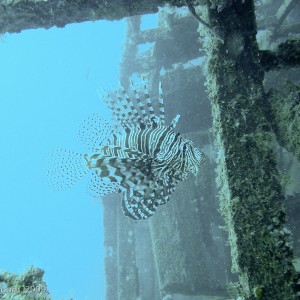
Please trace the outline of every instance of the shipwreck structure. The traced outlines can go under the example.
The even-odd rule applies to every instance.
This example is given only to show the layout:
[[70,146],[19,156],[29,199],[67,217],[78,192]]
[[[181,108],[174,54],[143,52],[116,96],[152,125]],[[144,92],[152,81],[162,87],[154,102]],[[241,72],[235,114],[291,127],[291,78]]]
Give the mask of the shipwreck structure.
[[[272,76],[266,76],[265,88],[263,81],[268,71],[288,69],[299,65],[299,41],[282,39],[287,27],[292,28],[296,38],[300,31],[292,21],[282,28],[284,18],[292,11],[293,3],[287,7],[280,1],[274,6],[276,18],[267,26],[263,12],[265,7],[258,7],[258,29],[256,23],[255,7],[253,1],[235,2],[209,10],[201,7],[191,12],[201,15],[211,27],[207,28],[200,25],[188,10],[163,10],[158,13],[157,25],[152,28],[142,29],[141,16],[127,18],[127,33],[121,70],[121,81],[126,88],[129,78],[139,74],[149,79],[153,99],[157,96],[158,82],[163,86],[167,112],[170,119],[180,112],[183,120],[190,120],[179,125],[179,131],[183,132],[205,151],[209,159],[202,172],[195,178],[191,177],[179,186],[171,201],[149,221],[136,223],[124,218],[119,207],[119,201],[104,200],[105,211],[106,247],[107,300],[123,299],[191,299],[233,299],[240,297],[247,299],[296,299],[297,273],[292,263],[293,253],[291,230],[294,235],[294,252],[298,256],[299,249],[299,229],[296,214],[299,209],[299,191],[296,186],[299,179],[299,140],[297,132],[299,128],[299,90],[293,83],[280,92],[274,89],[267,90],[272,84]],[[293,181],[284,191],[283,179],[277,168],[287,166]],[[261,40],[261,48],[257,45],[256,35],[259,30]],[[294,78],[299,81],[299,73],[294,72]],[[286,205],[290,215],[287,223]],[[297,20],[298,15],[294,12],[293,20]],[[268,34],[268,40],[261,37]],[[209,92],[209,100],[206,93],[206,88]]]

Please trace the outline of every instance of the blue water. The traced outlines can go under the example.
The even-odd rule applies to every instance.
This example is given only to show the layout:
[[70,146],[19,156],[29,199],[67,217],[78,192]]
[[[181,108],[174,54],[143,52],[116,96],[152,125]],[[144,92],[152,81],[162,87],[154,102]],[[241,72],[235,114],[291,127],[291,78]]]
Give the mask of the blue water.
[[84,152],[83,146],[77,140],[76,131],[80,123],[92,113],[102,110],[105,115],[104,108],[97,95],[96,89],[102,87],[109,89],[119,81],[119,66],[125,34],[125,21],[111,22],[100,21],[69,25],[62,29],[53,28],[48,30],[26,30],[19,34],[5,34],[0,43],[0,86],[0,134],[1,138],[0,199],[1,238],[0,257],[0,269],[16,273],[22,273],[32,265],[45,270],[44,278],[53,299],[104,299],[105,292],[103,246],[102,206],[91,199],[87,194],[84,181],[67,191],[58,193],[51,190],[45,181],[44,166],[48,150],[56,146]]

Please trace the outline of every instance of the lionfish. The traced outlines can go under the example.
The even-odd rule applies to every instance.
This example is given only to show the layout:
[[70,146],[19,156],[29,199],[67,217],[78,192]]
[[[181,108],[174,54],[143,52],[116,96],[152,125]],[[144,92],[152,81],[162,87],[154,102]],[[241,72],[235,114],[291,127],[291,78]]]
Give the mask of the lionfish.
[[65,150],[57,150],[52,152],[52,158],[49,162],[48,177],[51,185],[58,190],[62,190],[72,185],[87,173],[91,172],[92,178],[88,187],[93,194],[100,197],[112,192],[122,193],[122,202],[121,206],[124,214],[134,220],[146,219],[152,216],[159,206],[168,202],[178,183],[186,179],[190,172],[196,175],[199,169],[205,160],[204,154],[194,146],[191,140],[184,138],[174,130],[180,116],[178,115],[173,119],[170,125],[166,125],[162,88],[160,82],[157,105],[159,111],[157,115],[149,95],[147,84],[143,81],[142,87],[137,91],[131,80],[132,97],[129,96],[121,84],[119,89],[111,93],[102,94],[103,99],[111,112],[113,122],[108,122],[98,114],[94,114],[84,123],[80,132],[81,140],[90,147],[91,153],[83,154]]

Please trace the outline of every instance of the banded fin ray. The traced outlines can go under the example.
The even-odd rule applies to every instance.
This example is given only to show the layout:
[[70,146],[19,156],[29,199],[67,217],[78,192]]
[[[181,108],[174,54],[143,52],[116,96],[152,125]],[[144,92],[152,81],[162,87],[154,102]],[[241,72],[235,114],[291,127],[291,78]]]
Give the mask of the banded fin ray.
[[97,149],[97,152],[99,152],[104,156],[109,157],[128,158],[134,158],[147,159],[151,158],[150,156],[141,152],[137,150],[120,146],[114,145],[107,145]]
[[124,128],[129,127],[135,127],[137,123],[138,120],[140,120],[138,112],[134,106],[132,102],[124,88],[120,82],[120,86],[119,89],[115,91],[117,100],[114,103],[115,106],[120,106],[121,112],[120,114],[121,118],[121,124]]
[[170,200],[171,195],[175,190],[177,184],[179,180],[175,178],[170,177],[168,181],[163,183],[161,179],[157,177],[151,178],[143,178],[142,180],[138,180],[138,182],[135,188],[130,188],[123,192],[122,204],[121,205],[124,214],[134,220],[147,219],[153,215],[156,211],[158,206],[165,204]]
[[[135,193],[137,192],[131,188],[130,190],[124,191],[121,205],[124,215],[134,220],[139,220],[143,219],[143,220],[147,219],[153,215],[156,211],[158,205],[157,201],[153,198],[149,198],[147,199],[143,198],[139,198]],[[135,198],[139,199],[139,201],[136,201]]]
[[141,116],[141,120],[140,124],[146,125],[148,122],[148,116],[145,108],[142,101],[141,100],[137,90],[135,88],[132,80],[130,80],[130,86],[132,91],[133,91],[137,106],[139,112]]
[[130,107],[131,111],[130,116],[132,113],[132,117],[133,121],[132,123],[135,127],[137,123],[142,123],[142,121],[141,117],[139,113],[135,107],[132,101],[128,95],[126,91],[120,82],[121,95],[122,94],[125,98],[127,102]]
[[[102,100],[107,106],[107,107],[111,112],[113,120],[115,125],[119,130],[116,131],[120,134],[122,134],[122,130],[125,124],[124,123],[121,116],[121,108],[115,106],[116,99],[115,98],[115,93],[110,93],[106,92],[103,90],[98,90],[98,94]],[[122,129],[121,129],[117,127],[122,127]]]
[[130,79],[130,91],[133,97],[131,98],[121,84],[118,90],[113,93],[108,93],[102,92],[102,96],[103,100],[111,111],[116,123],[119,123],[124,129],[129,128],[136,128],[141,126],[154,125],[164,125],[164,106],[162,96],[162,92],[160,88],[160,97],[157,103],[159,110],[159,114],[156,115],[152,101],[150,97],[146,81],[143,78],[141,91],[142,90],[141,96],[133,83]]
[[150,121],[152,121],[152,122],[157,119],[156,118],[152,104],[147,85],[144,79],[143,80],[144,96],[146,100],[148,110],[149,114]]
[[159,117],[161,125],[165,125],[165,115],[164,102],[163,98],[162,85],[160,81],[159,83],[159,99],[158,97],[159,105]]
[[173,190],[162,185],[161,179],[155,176],[155,172],[152,171],[162,164],[151,158],[129,158],[107,157],[93,155],[85,159],[90,163],[89,168],[99,170],[98,174],[99,178],[107,178],[110,182],[119,184],[119,188],[123,195],[122,206],[125,215],[135,220],[142,219],[146,219],[153,215],[156,210],[157,206],[167,202]]

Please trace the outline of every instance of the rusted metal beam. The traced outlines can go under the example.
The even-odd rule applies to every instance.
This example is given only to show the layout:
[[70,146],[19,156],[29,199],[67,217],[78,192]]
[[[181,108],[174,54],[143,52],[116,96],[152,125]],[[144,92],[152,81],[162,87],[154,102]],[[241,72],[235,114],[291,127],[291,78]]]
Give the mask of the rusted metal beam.
[[123,1],[115,0],[108,1],[102,0],[37,0],[33,1],[25,0],[0,0],[0,33],[15,33],[27,29],[43,28],[47,29],[54,26],[63,27],[67,24],[74,23],[78,23],[86,21],[94,21],[102,19],[109,20],[118,20],[128,16],[148,14],[157,12],[159,7],[168,3],[175,6],[182,6],[185,4],[178,0],[173,0],[169,1],[159,0],[148,1],[144,0],[127,0]]
[[275,16],[277,20],[277,23],[275,27],[275,31],[277,31],[281,26],[284,21],[290,12],[294,7],[297,4],[298,0],[284,0],[282,4],[279,8]]
[[300,40],[288,40],[280,44],[275,51],[263,50],[259,51],[261,67],[262,67],[264,71],[268,71],[286,69],[298,67],[300,66]]

